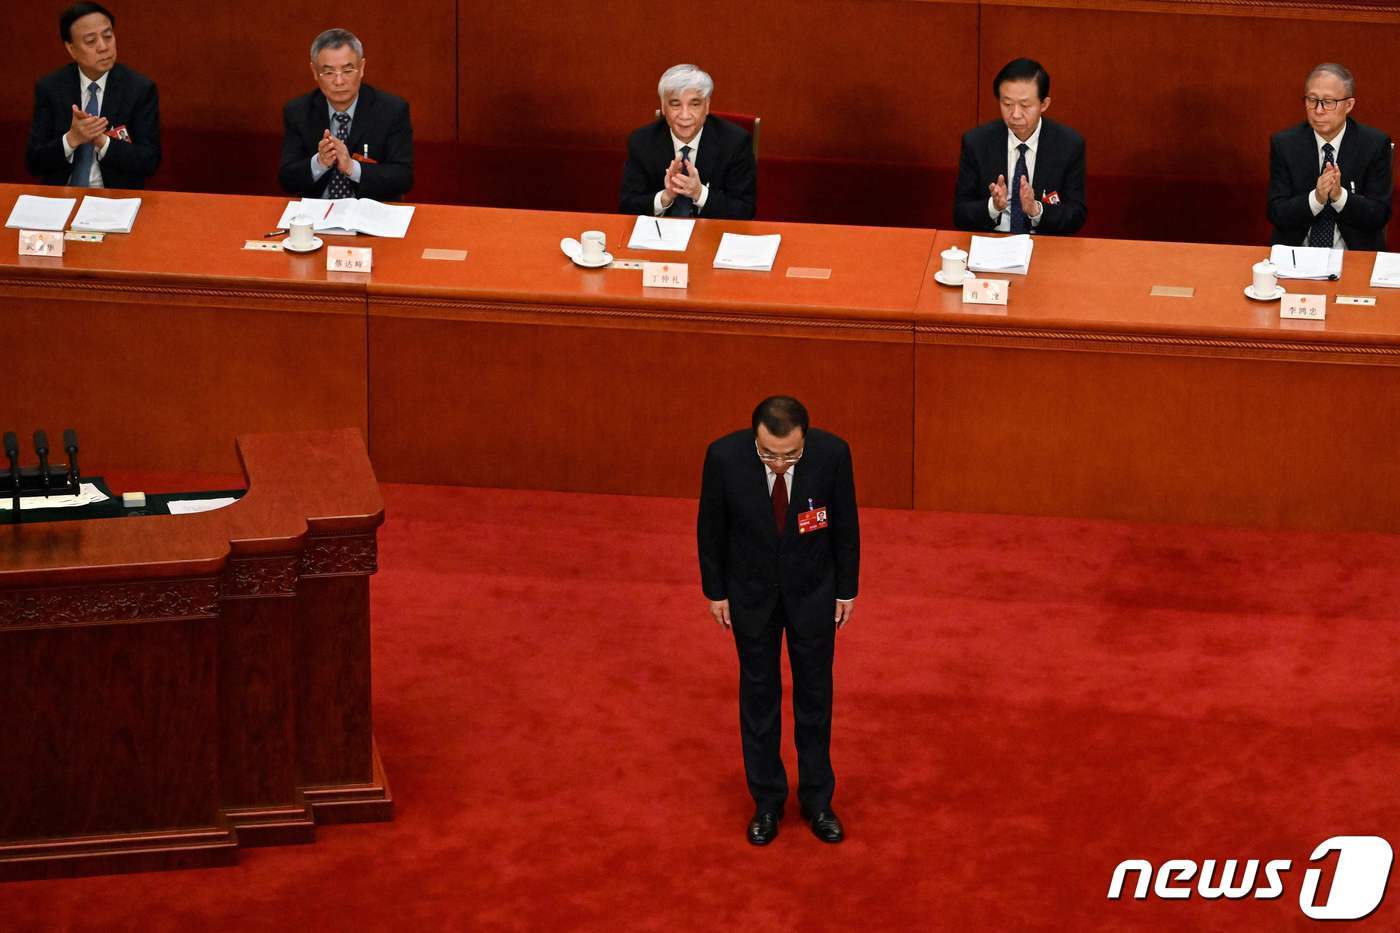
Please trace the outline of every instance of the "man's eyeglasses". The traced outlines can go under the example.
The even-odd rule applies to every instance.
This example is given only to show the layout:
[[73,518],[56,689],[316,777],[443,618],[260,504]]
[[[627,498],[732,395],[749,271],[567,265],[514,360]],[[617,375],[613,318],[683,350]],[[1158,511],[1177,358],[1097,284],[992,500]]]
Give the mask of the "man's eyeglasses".
[[1350,97],[1340,99],[1320,98],[1305,95],[1302,99],[1307,109],[1312,110],[1320,109],[1327,112],[1335,110],[1342,101],[1354,99]]
[[318,73],[320,78],[329,80],[333,78],[337,75],[347,78],[353,77],[359,70],[359,65],[348,65],[339,69],[327,68],[320,69]]
[[766,451],[759,447],[757,441],[755,441],[755,448],[758,456],[763,463],[776,464],[793,464],[799,461],[803,455],[804,449],[800,448],[795,454],[787,455],[774,454]]

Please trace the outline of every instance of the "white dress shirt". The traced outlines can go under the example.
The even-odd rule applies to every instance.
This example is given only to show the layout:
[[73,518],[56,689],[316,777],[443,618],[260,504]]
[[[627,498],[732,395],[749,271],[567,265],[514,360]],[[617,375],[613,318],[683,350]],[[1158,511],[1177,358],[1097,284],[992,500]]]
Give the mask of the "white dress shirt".
[[[1019,191],[1013,187],[1016,166],[1019,156],[1018,147],[1022,142],[1008,127],[1007,138],[1007,170],[1005,176],[1007,187],[1008,206],[1006,211],[996,211],[994,198],[988,196],[988,215],[997,222],[995,230],[1001,232],[1009,232],[1011,223],[1010,208],[1011,199],[1019,199]],[[1044,121],[1039,119],[1035,129],[1029,138],[1023,142],[1028,146],[1025,156],[1027,180],[1034,190],[1034,176],[1039,137]],[[1034,216],[1028,216],[1028,220],[1032,228],[1037,227],[1043,214],[1043,208]]]
[[[681,147],[690,146],[688,158],[694,168],[703,131],[703,125],[693,139],[687,143],[680,140],[672,133],[670,135],[673,143],[674,159],[681,160]],[[694,200],[695,213],[699,214],[707,200],[709,185],[703,182],[700,196]],[[653,204],[655,216],[664,216],[666,209],[662,205],[662,197],[664,189],[655,195]]]
[[[104,186],[99,164],[105,154],[111,138],[104,136],[94,143],[95,151],[88,187],[100,188]],[[78,74],[80,91],[79,105],[85,112],[89,93],[89,86],[94,80],[85,76],[80,69]],[[97,95],[98,112],[100,115],[105,98],[105,86],[110,72],[106,72],[95,80],[98,86]],[[61,138],[66,160],[71,164],[74,158],[75,148],[69,145],[66,130]]]
[[[1314,131],[1317,154],[1318,175],[1320,176],[1326,159],[1321,147],[1330,142],[1333,148],[1333,161],[1339,160],[1342,141],[1346,128],[1345,122],[1334,140],[1326,140]],[[1316,187],[1308,195],[1309,206],[1314,216],[1318,215],[1322,210],[1324,205],[1317,198]],[[1334,211],[1340,214],[1347,202],[1348,192],[1343,185],[1338,197],[1332,204]],[[1345,243],[1341,234],[1340,223],[1334,226],[1333,249],[1346,249]],[[1309,238],[1306,234],[1300,245],[1309,246]]]
[[[331,169],[320,162],[319,153],[313,153],[310,163],[313,182],[319,182],[320,178]],[[348,177],[354,183],[359,184],[361,177],[361,163],[352,159],[351,171]],[[347,126],[347,139],[353,126],[354,114],[358,100],[358,96],[343,112],[350,116],[351,122]],[[328,103],[329,125],[332,135],[335,135],[336,124],[334,116],[337,112],[334,107]]]

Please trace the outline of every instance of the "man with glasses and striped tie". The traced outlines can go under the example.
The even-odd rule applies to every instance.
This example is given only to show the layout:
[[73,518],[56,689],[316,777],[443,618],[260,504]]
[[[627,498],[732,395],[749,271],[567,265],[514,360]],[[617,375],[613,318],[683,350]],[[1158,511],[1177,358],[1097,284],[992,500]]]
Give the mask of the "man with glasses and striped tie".
[[59,34],[73,62],[36,81],[34,113],[26,152],[28,171],[50,185],[141,189],[161,162],[157,87],[150,79],[116,62],[115,15],[96,2],[79,2],[65,9],[59,20]]
[[1271,137],[1268,216],[1274,228],[1271,243],[1344,249],[1384,250],[1393,190],[1391,141],[1385,133],[1357,122],[1350,116],[1356,102],[1353,73],[1338,63],[1316,65],[1305,81],[1303,97],[1305,121]]

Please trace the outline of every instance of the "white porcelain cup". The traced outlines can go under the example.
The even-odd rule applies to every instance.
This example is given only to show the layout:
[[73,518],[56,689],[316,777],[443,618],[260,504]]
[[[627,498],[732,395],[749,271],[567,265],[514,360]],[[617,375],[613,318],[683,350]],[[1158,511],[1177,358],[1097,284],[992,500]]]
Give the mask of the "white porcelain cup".
[[313,220],[307,215],[297,215],[290,220],[288,242],[295,249],[309,249],[313,244]]
[[1257,263],[1252,267],[1253,279],[1252,283],[1255,294],[1262,297],[1274,294],[1278,285],[1277,266],[1268,260],[1264,260]]
[[582,232],[580,237],[581,249],[580,259],[586,263],[597,263],[602,261],[606,244],[605,232],[594,230]]
[[941,252],[941,271],[944,278],[955,281],[965,276],[968,253],[955,245]]

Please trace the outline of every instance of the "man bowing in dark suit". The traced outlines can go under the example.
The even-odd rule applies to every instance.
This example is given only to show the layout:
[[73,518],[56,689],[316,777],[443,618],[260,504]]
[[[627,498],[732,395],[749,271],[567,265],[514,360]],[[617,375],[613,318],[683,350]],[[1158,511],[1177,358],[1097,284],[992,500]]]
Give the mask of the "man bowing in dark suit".
[[742,747],[748,788],[757,808],[746,832],[749,843],[764,846],[776,837],[788,793],[787,776],[780,756],[782,691],[779,657],[785,632],[793,680],[794,729],[799,771],[798,793],[802,816],[822,842],[839,843],[845,832],[831,805],[835,781],[830,755],[835,634],[851,619],[859,572],[859,530],[851,455],[845,440],[809,426],[807,410],[794,398],[768,397],[753,411],[751,427],[719,438],[708,447],[704,465],[697,526],[702,587],[715,622],[734,633],[740,666],[739,712]]
[[664,71],[658,86],[662,118],[630,134],[620,197],[620,209],[623,213],[656,216],[753,219],[756,209],[756,166],[750,134],[741,127],[708,113],[714,83],[708,74],[691,64],[681,64]]
[[1042,117],[1050,104],[1050,76],[1038,62],[1021,57],[1005,65],[993,80],[993,92],[1001,111],[1001,118],[970,130],[962,136],[959,170],[955,188],[954,222],[962,230],[1072,235],[1083,226],[1087,213],[1085,198],[1085,148],[1083,138],[1071,128]]
[[45,184],[140,189],[157,169],[161,160],[157,87],[151,80],[116,62],[115,16],[98,3],[80,1],[60,14],[59,33],[72,62],[36,82],[34,108],[26,155],[28,170]]
[[1355,84],[1351,72],[1339,63],[1319,64],[1306,78],[1304,91],[1305,121],[1271,137],[1268,215],[1274,227],[1271,243],[1347,249],[1384,250],[1393,189],[1391,140],[1382,132],[1356,122],[1349,116],[1355,104]]
[[408,104],[401,98],[362,83],[366,67],[361,40],[345,29],[329,29],[317,36],[311,47],[311,70],[319,89],[289,102],[284,109],[284,134],[279,181],[287,192],[313,198],[365,197],[383,201],[400,201],[413,185],[413,139]]

